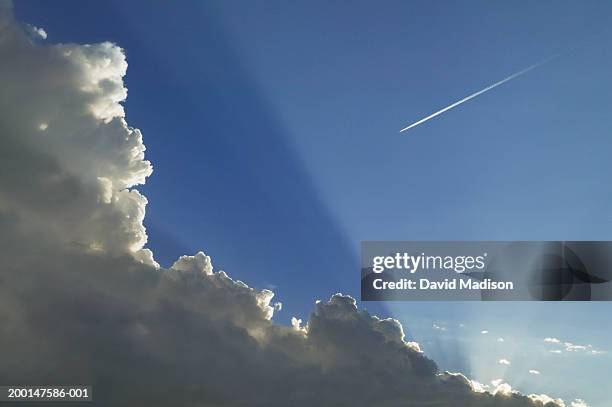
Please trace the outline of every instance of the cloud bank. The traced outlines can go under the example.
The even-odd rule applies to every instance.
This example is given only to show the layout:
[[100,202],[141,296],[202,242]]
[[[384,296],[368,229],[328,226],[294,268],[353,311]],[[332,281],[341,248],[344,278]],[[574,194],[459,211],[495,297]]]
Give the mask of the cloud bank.
[[290,328],[273,323],[272,291],[254,289],[220,271],[214,272],[211,259],[202,253],[179,258],[170,269],[161,269],[145,246],[147,237],[143,222],[147,200],[134,188],[152,174],[152,165],[144,159],[145,148],[140,131],[127,124],[121,104],[128,94],[122,80],[128,66],[123,50],[115,44],[42,44],[43,29],[32,30],[14,20],[10,2],[0,0],[0,233],[0,347],[3,351],[0,378],[2,384],[93,384],[95,404],[121,406],[314,406],[397,406],[560,407],[564,402],[544,396],[518,394],[505,383],[490,389],[457,374],[440,372],[435,363],[423,354],[416,343],[406,341],[399,321],[374,317],[358,309],[352,297],[335,294],[329,301],[317,302],[307,324],[295,318]]

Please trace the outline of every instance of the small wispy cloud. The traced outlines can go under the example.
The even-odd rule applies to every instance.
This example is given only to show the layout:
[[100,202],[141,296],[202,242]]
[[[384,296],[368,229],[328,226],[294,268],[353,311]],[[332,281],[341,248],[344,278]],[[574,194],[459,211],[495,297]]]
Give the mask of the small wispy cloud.
[[530,369],[532,370],[529,370],[529,374],[534,375],[539,375],[542,373],[539,371],[534,369]]
[[482,329],[481,334],[487,334],[490,332],[487,330],[483,330]]
[[512,364],[511,363],[508,359],[503,358],[498,361],[499,364],[508,366]]
[[[606,351],[597,350],[591,344],[583,345],[575,344],[571,342],[563,342],[557,338],[551,337],[544,338],[544,342],[560,346],[567,352],[582,352],[593,355],[603,354]],[[562,353],[562,349],[557,349],[553,350],[548,351],[554,353]]]
[[498,337],[497,340],[497,342],[501,343],[505,342],[504,338],[502,337]]
[[586,345],[577,345],[570,342],[564,342],[564,346],[566,351],[569,352],[585,352],[589,354],[596,355],[605,353],[605,351],[598,350],[596,349],[591,345],[590,344]]
[[570,342],[564,342],[564,346],[566,351],[571,352],[581,351],[585,351],[593,347],[590,345],[577,345]]
[[433,329],[443,331],[447,331],[447,328],[445,327],[434,323],[432,326]]

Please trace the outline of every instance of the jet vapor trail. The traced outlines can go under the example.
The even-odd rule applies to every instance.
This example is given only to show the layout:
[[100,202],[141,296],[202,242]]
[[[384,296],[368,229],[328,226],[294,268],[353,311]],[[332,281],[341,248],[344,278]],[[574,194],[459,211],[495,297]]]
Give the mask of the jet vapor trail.
[[480,95],[515,78],[528,72],[560,56],[560,54],[557,54],[542,61],[530,66],[507,77],[485,88],[462,99],[430,115],[400,130],[400,133],[410,129],[419,125],[451,109]]

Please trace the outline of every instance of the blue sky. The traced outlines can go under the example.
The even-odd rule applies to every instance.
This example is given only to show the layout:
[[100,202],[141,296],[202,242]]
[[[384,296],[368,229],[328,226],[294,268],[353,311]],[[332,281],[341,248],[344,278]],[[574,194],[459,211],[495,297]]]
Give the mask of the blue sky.
[[[146,217],[150,246],[165,267],[180,255],[201,250],[212,256],[215,265],[253,286],[273,288],[284,307],[276,318],[285,324],[293,315],[306,319],[314,301],[339,291],[358,296],[358,247],[360,240],[485,239],[612,240],[612,220],[609,155],[611,150],[612,36],[608,30],[612,4],[601,2],[386,2],[384,6],[370,2],[333,3],[257,2],[184,2],[173,8],[161,2],[110,2],[94,5],[77,1],[54,3],[26,0],[15,5],[19,19],[45,28],[53,42],[116,42],[126,50],[129,66],[126,82],[129,92],[126,110],[129,123],[141,129],[155,173],[140,190],[150,199]],[[583,397],[594,406],[605,406],[607,377],[612,367],[611,354],[589,355],[578,352],[551,353],[546,336],[611,352],[610,304],[395,303],[391,304],[362,304],[374,313],[395,316],[443,369],[461,370],[484,382],[501,377],[526,392],[543,392],[567,398]],[[559,51],[563,56],[400,136],[399,129],[463,97]],[[513,361],[509,368],[496,364],[503,357]],[[540,376],[528,375],[529,368],[542,372]]]

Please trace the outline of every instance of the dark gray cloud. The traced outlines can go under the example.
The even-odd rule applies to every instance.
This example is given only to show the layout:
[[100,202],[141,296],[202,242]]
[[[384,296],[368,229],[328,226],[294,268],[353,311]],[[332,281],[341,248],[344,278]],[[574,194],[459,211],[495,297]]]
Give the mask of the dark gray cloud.
[[221,272],[214,272],[209,258],[202,253],[181,258],[169,269],[160,268],[147,248],[143,223],[146,201],[133,187],[144,182],[153,167],[145,160],[141,132],[128,126],[120,103],[127,95],[122,79],[128,66],[121,48],[109,43],[90,45],[46,44],[27,27],[14,21],[9,2],[0,0],[0,281],[0,384],[92,384],[96,404],[142,406],[414,406],[535,407],[564,405],[545,396],[525,396],[511,390],[507,384],[488,389],[459,374],[439,372],[436,364],[422,353],[416,343],[405,341],[401,325],[393,319],[380,319],[356,308],[353,298],[337,294],[328,301],[316,303],[307,325],[279,326],[273,322],[272,291],[255,290]]

